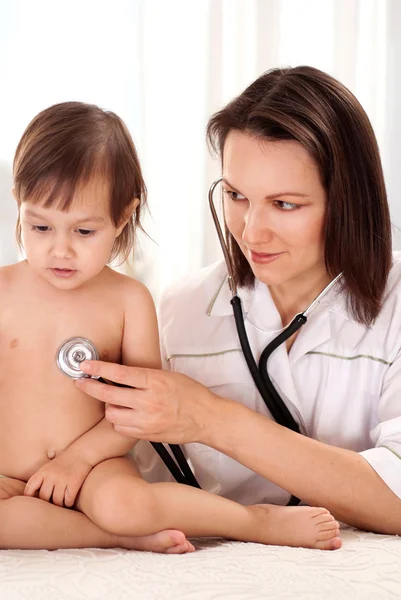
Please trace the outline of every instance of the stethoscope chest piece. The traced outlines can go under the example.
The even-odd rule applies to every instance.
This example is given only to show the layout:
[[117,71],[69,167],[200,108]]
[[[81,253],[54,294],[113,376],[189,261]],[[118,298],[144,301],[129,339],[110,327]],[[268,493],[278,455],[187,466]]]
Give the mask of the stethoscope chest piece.
[[65,374],[71,378],[76,379],[86,377],[88,376],[81,370],[80,365],[84,360],[98,360],[99,358],[96,348],[90,340],[82,337],[75,337],[67,340],[61,345],[57,352],[56,358],[59,369]]

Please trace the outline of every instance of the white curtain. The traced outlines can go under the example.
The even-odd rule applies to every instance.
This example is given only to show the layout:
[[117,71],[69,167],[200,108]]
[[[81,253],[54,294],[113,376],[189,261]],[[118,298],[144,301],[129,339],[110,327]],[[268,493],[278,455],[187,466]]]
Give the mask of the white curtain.
[[[401,208],[398,198],[401,188],[401,170],[398,165],[398,143],[401,131],[401,85],[399,76],[401,64],[401,3],[397,0],[190,0],[103,0],[70,0],[67,5],[47,0],[14,0],[0,15],[0,57],[2,94],[0,98],[0,188],[1,193],[0,264],[8,262],[15,251],[10,234],[13,228],[14,205],[5,191],[9,186],[10,166],[16,143],[29,119],[39,110],[55,102],[71,99],[93,102],[117,112],[127,123],[138,146],[149,191],[150,216],[145,219],[146,230],[154,241],[141,236],[132,272],[146,282],[157,299],[162,289],[173,280],[218,258],[220,253],[207,208],[207,188],[219,172],[219,163],[208,155],[204,133],[208,117],[264,71],[276,66],[312,65],[331,73],[351,89],[365,108],[375,128],[382,154],[393,221],[401,226]],[[399,243],[395,229],[395,246]]]

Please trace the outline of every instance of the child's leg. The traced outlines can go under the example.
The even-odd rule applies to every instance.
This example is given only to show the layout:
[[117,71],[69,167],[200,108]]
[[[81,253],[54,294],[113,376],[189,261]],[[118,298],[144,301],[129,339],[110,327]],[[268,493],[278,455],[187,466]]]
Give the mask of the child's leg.
[[99,547],[105,548],[118,547],[159,552],[180,553],[193,550],[193,545],[187,542],[183,533],[176,531],[164,531],[152,536],[137,538],[124,537],[111,534],[102,530],[83,514],[75,510],[62,508],[39,499],[23,496],[25,483],[16,479],[2,478],[0,482],[0,548],[7,549],[45,549]]
[[128,458],[118,458],[105,461],[94,468],[84,483],[77,501],[77,508],[83,512],[103,529],[118,535],[146,535],[168,528],[177,528],[189,537],[206,536],[216,536],[245,541],[251,541],[272,544],[313,547],[324,549],[334,549],[341,546],[338,524],[326,509],[306,507],[283,507],[264,505],[248,507],[192,487],[173,483],[159,483],[149,484],[142,479],[133,461]]

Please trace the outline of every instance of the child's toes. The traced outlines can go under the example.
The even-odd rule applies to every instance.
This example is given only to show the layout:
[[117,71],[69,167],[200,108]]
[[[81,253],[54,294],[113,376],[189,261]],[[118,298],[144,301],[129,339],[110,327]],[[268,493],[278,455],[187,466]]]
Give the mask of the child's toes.
[[326,509],[321,507],[310,507],[312,511],[312,508],[314,513],[312,517],[312,518],[316,520],[320,520],[322,518],[324,519],[328,517],[332,517],[331,513]]
[[316,549],[323,550],[335,550],[340,549],[342,545],[342,541],[340,537],[336,536],[334,537],[330,537],[329,539],[318,541],[315,546]]
[[165,552],[168,554],[181,554],[194,552],[195,550],[194,546],[188,541],[185,542],[171,547]]
[[325,529],[319,529],[316,535],[316,539],[319,541],[323,541],[337,536],[339,532],[333,527]]
[[318,527],[316,538],[316,548],[326,550],[331,550],[338,549],[342,546],[342,542],[339,536],[340,530],[338,522],[333,518],[331,522],[323,523]]
[[336,522],[333,516],[328,512],[315,516],[317,517],[314,517],[313,521],[316,526],[319,526],[325,523],[334,523]]

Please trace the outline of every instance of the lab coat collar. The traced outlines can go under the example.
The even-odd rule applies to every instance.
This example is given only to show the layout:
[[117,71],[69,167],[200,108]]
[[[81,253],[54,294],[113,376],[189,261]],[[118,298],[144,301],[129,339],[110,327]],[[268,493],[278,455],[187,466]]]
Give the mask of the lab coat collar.
[[[254,286],[250,287],[242,287],[238,288],[238,295],[240,299],[244,318],[259,330],[275,332],[282,328],[280,316],[274,303],[269,290],[266,285],[256,280]],[[208,315],[212,317],[230,316],[233,314],[231,303],[232,294],[229,288],[227,276],[221,283],[210,302],[208,311]]]
[[[353,337],[357,344],[366,331],[365,327],[355,322],[350,323],[350,319],[347,312],[345,297],[340,288],[340,283],[323,297],[319,304],[310,315],[306,324],[299,333],[291,349],[289,356],[290,365],[295,363],[300,357],[313,350],[331,338],[334,333],[346,319],[348,323],[348,332],[350,325],[355,329]],[[271,333],[271,339],[282,330],[281,318],[267,286],[258,280],[252,288],[238,288],[238,295],[241,299],[243,313],[245,321],[261,332]],[[221,283],[210,302],[208,313],[211,317],[232,316],[232,310],[230,302],[232,296],[228,284],[227,276]]]
[[[219,287],[214,292],[213,296],[211,297],[207,313],[210,317],[221,317],[233,315],[231,303],[232,295],[228,283],[227,275],[223,280],[219,282]],[[240,296],[242,308],[244,315],[248,314],[249,307],[252,301],[255,291],[254,287],[248,288],[242,287],[238,289],[238,296]]]
[[310,314],[305,325],[300,330],[289,353],[289,360],[290,364],[294,364],[297,360],[309,352],[317,348],[332,337],[332,331],[331,312],[330,308],[326,303],[322,303]]
[[[238,288],[238,295],[241,300],[242,309],[245,319],[255,328],[262,331],[274,333],[278,333],[283,329],[280,315],[270,293],[268,286],[256,280],[255,285],[249,288],[243,287]],[[208,311],[209,316],[213,317],[232,316],[232,311],[231,301],[232,295],[228,285],[228,280],[226,276],[218,287],[210,301]],[[319,306],[315,312],[319,311]],[[325,296],[322,300],[326,300]]]
[[293,364],[304,355],[316,349],[326,341],[332,338],[337,338],[337,344],[340,344],[341,332],[346,324],[346,347],[355,349],[359,345],[367,330],[366,326],[357,322],[351,318],[347,309],[346,295],[341,290],[340,284],[338,284],[321,300],[316,308],[309,316],[307,322],[301,329],[291,349],[289,356],[289,363]]

